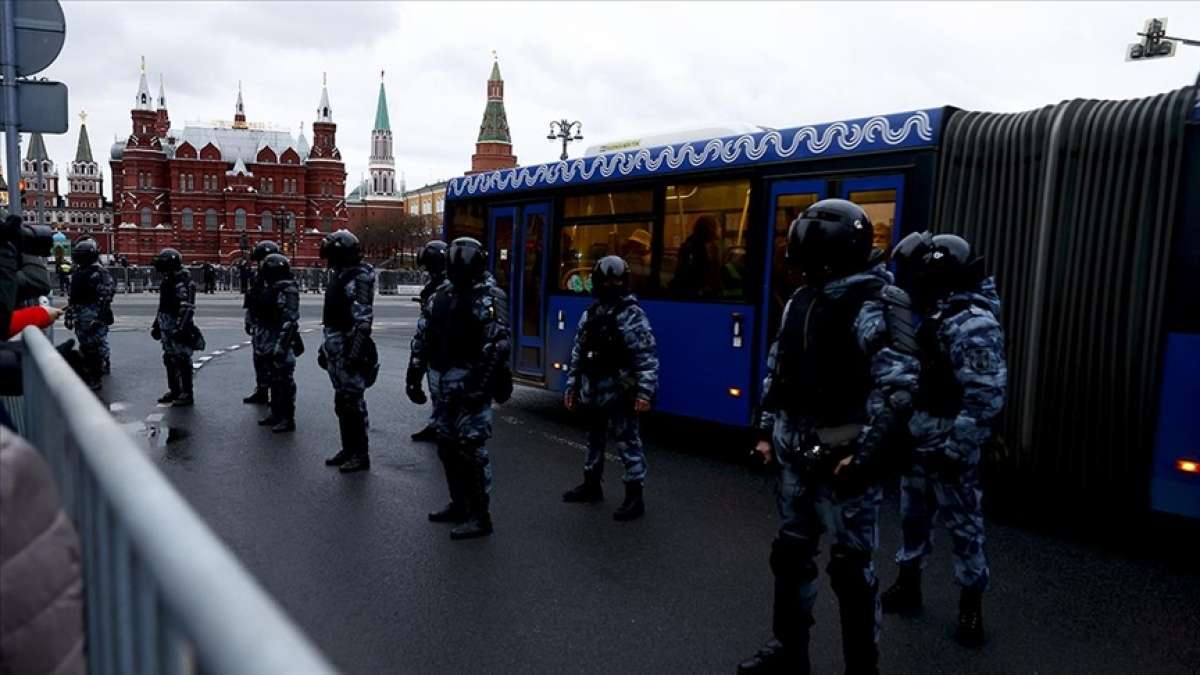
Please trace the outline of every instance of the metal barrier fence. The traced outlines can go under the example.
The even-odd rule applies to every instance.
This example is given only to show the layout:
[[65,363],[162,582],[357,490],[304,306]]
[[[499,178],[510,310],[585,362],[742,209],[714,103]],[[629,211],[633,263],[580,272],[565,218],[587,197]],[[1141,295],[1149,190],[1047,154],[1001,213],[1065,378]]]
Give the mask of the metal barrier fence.
[[87,653],[89,672],[95,675],[178,673],[258,674],[262,673],[315,674],[335,672],[331,666],[156,469],[40,332],[30,327],[23,332],[24,427],[28,440],[45,456],[53,471],[66,511],[76,524],[82,544],[86,592]]
[[[160,275],[150,267],[131,267],[111,266],[106,268],[114,279],[116,293],[140,293],[157,291]],[[397,294],[400,286],[424,285],[428,276],[420,270],[377,270],[377,292],[386,295]],[[326,288],[328,269],[319,267],[293,268],[293,274],[303,293],[321,293]],[[212,281],[213,291],[228,291],[241,292],[242,288],[240,269],[232,267],[222,267],[214,270]],[[188,267],[199,293],[206,293],[209,289],[202,267]]]

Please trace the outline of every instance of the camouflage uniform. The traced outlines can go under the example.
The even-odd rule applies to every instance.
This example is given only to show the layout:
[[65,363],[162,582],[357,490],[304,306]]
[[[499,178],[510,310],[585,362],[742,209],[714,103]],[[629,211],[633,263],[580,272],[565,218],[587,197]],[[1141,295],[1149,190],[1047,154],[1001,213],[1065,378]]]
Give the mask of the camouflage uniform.
[[252,359],[255,375],[255,386],[256,392],[265,392],[269,390],[271,385],[270,375],[271,357],[269,353],[260,352],[258,345],[265,340],[259,337],[259,315],[263,308],[271,306],[271,293],[256,271],[250,278],[244,292],[244,325],[246,334],[252,338],[253,351]]
[[365,263],[359,263],[351,266],[332,268],[326,292],[324,308],[323,357],[335,394],[335,411],[338,417],[343,449],[353,454],[367,455],[368,451],[367,429],[369,421],[364,391],[373,384],[378,365],[374,344],[371,340],[374,294],[376,279],[373,267]]
[[[482,510],[486,512],[492,477],[489,453],[484,445],[491,435],[493,419],[491,381],[498,371],[506,366],[510,357],[510,334],[507,296],[489,273],[465,294],[449,282],[440,286],[423,308],[412,343],[409,369],[427,372],[435,414],[434,426],[438,434],[438,455],[443,464],[452,501],[457,504],[468,501],[472,492],[483,501]],[[465,307],[459,304],[465,301],[471,303]]]
[[268,304],[259,306],[253,339],[254,359],[262,358],[265,362],[266,376],[270,389],[271,415],[278,420],[294,420],[296,387],[294,376],[295,363],[294,342],[299,329],[299,287],[297,282],[291,279],[283,279],[265,288],[264,299],[269,300]]
[[168,372],[169,385],[172,392],[191,394],[193,343],[191,333],[193,326],[196,287],[188,270],[182,270],[162,278],[159,287],[160,299],[155,324],[161,334],[161,343],[163,351],[163,360]]
[[985,540],[978,469],[982,448],[992,436],[991,424],[997,419],[1005,403],[1007,373],[1003,332],[998,320],[1000,304],[993,278],[986,278],[976,292],[958,293],[939,301],[933,315],[923,321],[920,332],[923,365],[921,385],[909,427],[916,445],[914,463],[901,479],[901,504],[903,543],[895,558],[899,565],[922,567],[924,558],[931,550],[931,526],[936,514],[949,529],[952,542],[955,581],[964,588],[981,591],[987,588],[989,573],[983,548]]
[[[878,513],[883,491],[874,475],[852,484],[832,475],[832,464],[814,464],[803,452],[818,443],[817,428],[823,425],[841,424],[844,420],[817,420],[809,411],[775,398],[769,393],[782,382],[780,343],[794,305],[812,302],[833,303],[867,293],[856,311],[849,305],[851,330],[845,331],[845,339],[857,342],[843,347],[865,356],[869,372],[862,373],[867,388],[862,412],[852,412],[852,418],[864,424],[848,441],[851,448],[870,447],[879,453],[871,423],[883,426],[882,416],[892,396],[910,396],[916,388],[920,366],[913,349],[898,348],[887,309],[879,292],[869,292],[891,282],[890,274],[880,265],[868,271],[831,282],[819,289],[798,289],[785,308],[780,333],[769,351],[760,429],[771,434],[774,454],[782,469],[776,501],[782,521],[771,555],[771,565],[776,577],[775,637],[782,643],[806,643],[818,586],[816,561],[820,536],[825,531],[833,540],[827,572],[842,609],[843,645],[848,673],[868,666],[876,658],[880,624],[876,576],[871,554],[878,544]],[[900,289],[888,288],[907,301]],[[852,633],[862,644],[852,643]],[[783,395],[790,399],[795,391]]]
[[112,277],[98,262],[77,269],[72,273],[67,318],[74,326],[75,333],[88,375],[87,380],[89,384],[98,384],[105,365],[109,361],[108,328],[113,321],[111,303],[115,289]]
[[[445,275],[431,275],[429,281],[423,287],[419,295],[423,315],[425,308],[434,294],[444,286],[449,286],[449,282]],[[435,396],[431,401],[431,413],[429,422],[429,426],[432,427],[436,425],[439,415],[439,401]],[[427,375],[427,379],[431,392],[433,388],[433,375],[430,371]],[[413,348],[410,353],[416,352]]]
[[[575,334],[566,384],[566,390],[576,395],[579,404],[588,416],[588,449],[585,457],[584,472],[598,477],[603,474],[605,449],[609,436],[614,440],[625,468],[624,483],[643,483],[646,473],[644,449],[639,432],[639,418],[632,408],[635,397],[652,401],[657,393],[659,364],[656,352],[656,341],[647,316],[630,293],[614,304],[594,303],[581,317]],[[582,345],[589,331],[603,330],[607,320],[609,329],[617,331],[621,343],[611,347],[621,353],[612,355],[613,363],[589,373]]]

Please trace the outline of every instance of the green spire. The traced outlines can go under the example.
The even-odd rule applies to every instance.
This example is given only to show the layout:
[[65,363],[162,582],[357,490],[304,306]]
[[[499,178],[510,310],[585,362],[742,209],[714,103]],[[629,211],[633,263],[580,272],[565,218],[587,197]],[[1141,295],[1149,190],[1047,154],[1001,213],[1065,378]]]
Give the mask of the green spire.
[[81,123],[75,162],[80,163],[80,162],[93,163],[93,159],[90,147],[90,141],[87,132],[86,125]]
[[498,60],[494,60],[493,66],[490,77],[489,76],[489,81],[503,81],[499,70],[498,64]]
[[47,155],[42,135],[41,133],[32,133],[26,159],[31,160],[47,159]]
[[389,117],[384,84],[382,80],[383,74],[381,70],[381,81],[379,91],[374,130],[390,131]]
[[505,109],[502,101],[492,100],[487,103],[477,142],[500,142],[512,144],[507,122]]

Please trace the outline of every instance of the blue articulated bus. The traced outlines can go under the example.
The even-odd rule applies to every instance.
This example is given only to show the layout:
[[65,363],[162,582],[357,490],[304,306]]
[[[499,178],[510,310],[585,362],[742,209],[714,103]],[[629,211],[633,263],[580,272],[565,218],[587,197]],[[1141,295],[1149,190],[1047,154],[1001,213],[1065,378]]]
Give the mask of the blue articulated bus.
[[770,340],[778,327],[783,304],[797,285],[782,261],[787,228],[803,208],[824,197],[850,198],[870,212],[880,250],[912,231],[928,229],[964,234],[986,255],[1006,304],[1011,389],[996,474],[1016,485],[1128,500],[1131,505],[1200,517],[1200,299],[1200,159],[1200,115],[1194,87],[1131,101],[1074,100],[1024,113],[982,113],[943,107],[783,129],[758,128],[730,135],[659,145],[633,140],[582,158],[454,178],[446,187],[445,236],[475,236],[488,245],[491,270],[511,298],[514,373],[522,384],[561,391],[577,321],[590,302],[590,266],[603,255],[621,254],[631,265],[633,285],[657,333],[661,363],[660,413],[736,426],[752,424]]

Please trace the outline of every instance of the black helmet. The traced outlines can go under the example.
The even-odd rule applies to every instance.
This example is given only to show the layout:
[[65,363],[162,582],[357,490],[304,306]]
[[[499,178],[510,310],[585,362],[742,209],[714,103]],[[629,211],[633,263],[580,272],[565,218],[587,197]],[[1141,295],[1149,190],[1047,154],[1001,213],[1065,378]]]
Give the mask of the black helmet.
[[268,255],[281,253],[281,249],[276,242],[269,240],[265,240],[256,244],[251,253],[250,258],[253,262],[261,263]]
[[348,230],[342,229],[326,234],[320,246],[320,257],[327,260],[331,266],[341,267],[356,264],[361,260],[360,246],[358,238]]
[[178,250],[171,248],[164,248],[154,259],[153,264],[154,268],[161,274],[166,274],[181,271],[183,266],[183,258]]
[[974,256],[969,243],[958,235],[946,234],[933,235],[928,231],[908,234],[893,250],[892,259],[896,265],[897,285],[909,292],[919,307],[929,307],[938,299],[957,291],[967,290],[978,285],[984,274],[984,261],[982,257]]
[[620,256],[610,255],[604,257],[597,261],[593,268],[591,276],[591,294],[602,302],[614,302],[630,292],[630,271],[626,262]]
[[418,266],[435,276],[444,275],[446,270],[447,254],[448,245],[444,242],[440,240],[432,240],[427,243],[421,251],[417,260]]
[[456,287],[470,287],[482,280],[486,269],[486,254],[481,243],[476,239],[469,237],[459,237],[452,241],[448,248],[447,255],[447,266],[449,279]]
[[788,235],[786,257],[787,263],[798,268],[808,284],[817,284],[865,270],[870,265],[874,232],[869,216],[860,206],[844,199],[825,199],[815,203],[792,222]]
[[261,262],[259,268],[260,273],[265,281],[272,283],[291,278],[290,262],[286,256],[279,253],[271,253],[264,258]]
[[72,248],[72,256],[74,261],[80,266],[88,266],[98,261],[99,257],[99,248],[95,239],[88,237],[82,239],[74,244]]

